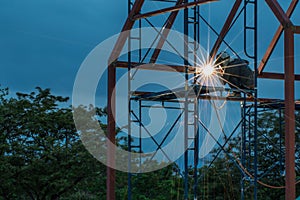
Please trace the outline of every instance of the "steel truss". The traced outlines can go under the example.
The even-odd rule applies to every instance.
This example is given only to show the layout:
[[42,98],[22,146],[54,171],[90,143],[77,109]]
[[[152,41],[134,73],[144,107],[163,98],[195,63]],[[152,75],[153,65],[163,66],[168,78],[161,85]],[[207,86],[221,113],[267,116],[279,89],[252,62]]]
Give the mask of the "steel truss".
[[[259,99],[257,95],[257,78],[281,79],[285,80],[285,98],[284,102],[285,108],[285,134],[286,200],[295,200],[295,121],[295,111],[294,84],[295,80],[300,80],[300,75],[294,75],[294,34],[300,34],[300,26],[293,25],[290,18],[299,0],[292,0],[286,14],[276,0],[265,0],[280,23],[269,47],[260,63],[258,63],[257,46],[257,22],[258,18],[257,9],[257,0],[239,0],[235,1],[219,33],[211,26],[201,14],[199,8],[201,4],[212,3],[219,3],[214,0],[198,0],[194,1],[182,0],[173,1],[159,0],[173,6],[144,13],[141,10],[146,0],[128,0],[128,16],[123,27],[122,32],[130,30],[135,26],[142,28],[142,20],[153,26],[148,18],[165,13],[170,13],[164,24],[165,29],[160,30],[157,37],[158,42],[149,60],[152,67],[144,67],[143,70],[160,70],[165,71],[164,67],[156,63],[161,48],[164,44],[180,10],[183,10],[184,34],[193,38],[195,42],[189,42],[187,36],[184,40],[184,58],[190,57],[198,50],[197,44],[200,38],[200,21],[207,25],[218,36],[210,52],[212,60],[220,48],[221,44],[225,44],[230,50],[238,56],[233,49],[224,39],[239,17],[243,14],[244,18],[244,53],[252,61],[255,72],[255,89],[246,93],[252,93],[254,98],[248,98],[245,93],[243,98],[227,98],[227,100],[243,101],[241,121],[226,140],[224,144],[217,143],[222,151],[228,154],[224,148],[237,129],[242,126],[242,150],[241,162],[244,169],[241,169],[243,177],[241,181],[241,200],[245,197],[244,183],[249,174],[244,173],[245,170],[252,174],[251,179],[253,190],[253,199],[257,199],[257,184],[258,180],[257,167],[257,114],[259,106],[263,103],[275,100],[266,99]],[[178,107],[166,106],[165,102],[172,103],[174,95],[165,91],[158,93],[150,93],[131,91],[132,76],[128,73],[128,108],[129,112],[128,119],[128,145],[129,151],[143,152],[142,139],[132,144],[132,123],[138,124],[140,136],[144,130],[150,135],[143,124],[142,111],[148,107],[142,102],[153,101],[160,101],[163,109],[180,109],[178,116],[161,142],[151,137],[159,150],[179,119],[184,117],[184,145],[187,150],[184,155],[184,169],[182,174],[184,182],[184,199],[189,199],[188,192],[190,187],[189,182],[189,160],[193,160],[193,191],[193,198],[197,199],[198,195],[196,190],[199,179],[198,174],[199,133],[198,110],[199,98],[206,99],[207,95],[200,97],[190,97],[188,88],[192,86],[187,82],[191,74],[195,73],[195,58],[193,63],[189,63],[185,58],[182,66],[168,65],[172,69],[185,74],[185,88],[180,91],[183,95],[181,100],[176,102],[184,105],[182,110]],[[134,36],[129,33],[120,35],[109,58],[108,77],[108,138],[114,144],[116,143],[115,105],[116,68],[127,68],[128,72],[136,67],[145,63],[145,58],[149,56],[150,50],[144,56],[139,49],[138,59],[133,59],[131,53],[131,43],[136,40],[140,45],[142,41],[142,34]],[[263,70],[283,31],[284,32],[285,54],[285,74],[265,72]],[[115,200],[115,169],[107,167],[107,200]],[[115,147],[108,145],[108,166],[114,166]],[[119,56],[127,41],[128,53],[127,61],[120,61]],[[133,187],[132,174],[128,172],[128,199],[132,199],[131,188]],[[138,104],[138,112],[134,111],[133,106],[134,102]],[[253,23],[248,23],[249,12],[253,19]],[[255,46],[250,53],[247,49],[248,45]],[[188,147],[188,140],[193,140],[193,147]],[[191,138],[188,133],[192,127],[194,134]],[[191,124],[189,112],[193,113],[193,119]],[[190,159],[190,151],[194,156]],[[252,40],[250,45],[248,37]]]

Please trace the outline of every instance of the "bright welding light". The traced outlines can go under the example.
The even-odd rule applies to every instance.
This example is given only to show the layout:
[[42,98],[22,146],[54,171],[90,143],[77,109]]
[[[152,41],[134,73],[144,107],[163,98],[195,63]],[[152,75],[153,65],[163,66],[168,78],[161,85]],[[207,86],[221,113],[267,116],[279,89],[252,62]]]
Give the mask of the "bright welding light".
[[215,71],[215,70],[214,66],[210,64],[207,64],[203,66],[202,69],[202,74],[207,77],[207,76],[211,76]]

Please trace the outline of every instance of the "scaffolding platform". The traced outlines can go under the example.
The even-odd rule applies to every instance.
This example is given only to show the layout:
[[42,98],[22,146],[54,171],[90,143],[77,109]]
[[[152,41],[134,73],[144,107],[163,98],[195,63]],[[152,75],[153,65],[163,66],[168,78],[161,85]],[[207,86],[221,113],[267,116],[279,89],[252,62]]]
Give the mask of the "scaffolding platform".
[[208,95],[209,95],[210,91],[224,91],[224,88],[220,87],[202,86],[195,84],[185,88],[186,87],[171,89],[173,90],[166,90],[158,92],[153,92],[135,91],[133,94],[133,100],[144,100],[159,101],[163,101],[174,100],[184,98],[187,96],[189,98],[196,98],[197,96]]
[[[186,88],[185,87],[177,88],[171,90],[167,90],[156,92],[138,91],[134,91],[132,94],[132,100],[137,100],[160,101],[174,101],[174,100],[178,101],[186,97],[189,98],[205,99],[216,100],[224,100],[241,101],[246,99],[248,101],[254,101],[253,94],[254,90],[243,90],[243,91],[235,89],[231,89],[222,87],[204,86],[198,84],[194,84],[192,85],[191,85]],[[227,92],[240,92],[246,95],[239,97],[227,97]],[[268,102],[272,100],[262,99],[260,100],[264,102]],[[215,93],[218,92],[217,94]]]
[[[225,88],[221,87],[203,86],[196,84],[189,86],[186,90],[184,87],[171,90],[167,90],[156,92],[141,91],[137,91],[133,92],[131,100],[135,100],[136,101],[140,100],[149,101],[166,101],[170,102],[174,101],[179,102],[185,97],[186,93],[188,98],[193,98],[211,100],[220,100],[237,101],[241,101],[254,102],[255,100],[253,96],[253,90],[244,90],[241,92],[240,90],[234,89]],[[284,100],[271,98],[257,98],[258,108],[271,108],[275,109],[280,108],[284,108]],[[237,91],[245,94],[240,97],[229,97],[225,95],[229,92],[235,92]],[[300,111],[300,100],[295,100],[295,109]],[[216,95],[215,92],[219,92],[219,96]]]

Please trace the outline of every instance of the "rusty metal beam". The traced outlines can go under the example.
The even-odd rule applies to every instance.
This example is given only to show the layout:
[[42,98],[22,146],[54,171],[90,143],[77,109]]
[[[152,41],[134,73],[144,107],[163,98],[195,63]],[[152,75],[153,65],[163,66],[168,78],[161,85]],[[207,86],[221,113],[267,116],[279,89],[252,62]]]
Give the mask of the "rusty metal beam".
[[[259,65],[258,70],[258,74],[261,74],[265,67],[279,39],[283,31],[283,27],[284,26],[280,25],[275,33],[271,42],[268,47],[268,48]],[[293,0],[290,5],[286,13],[287,16],[290,17],[295,9],[296,5],[298,4],[298,0]]]
[[[184,73],[185,71],[185,67],[187,67],[189,68],[188,73],[193,74],[191,73],[195,73],[195,71],[196,67],[192,66],[168,65],[153,63],[148,63],[150,64],[144,63],[140,63],[132,62],[131,64],[132,66],[131,67],[132,69],[145,70],[163,71],[168,72],[177,72]],[[284,80],[284,74],[282,73],[267,72],[263,72],[257,76],[259,77],[257,78],[267,79],[271,79]],[[117,68],[121,68],[128,69],[128,62],[122,61],[118,61],[114,64]],[[298,81],[300,81],[300,74],[296,74],[295,76],[295,80]]]
[[[155,63],[160,53],[166,39],[167,38],[171,28],[172,28],[174,22],[178,14],[179,10],[171,12],[171,13],[168,18],[166,22],[166,23],[165,27],[164,27],[157,45],[154,51],[150,60],[151,63]],[[184,0],[178,0],[176,3],[176,5],[178,5],[182,4]]]
[[145,0],[136,0],[130,12],[122,29],[122,31],[117,40],[114,47],[108,60],[108,94],[107,101],[108,99],[107,106],[108,113],[107,122],[107,135],[108,139],[107,148],[108,148],[107,153],[107,178],[106,183],[107,191],[106,200],[115,200],[115,178],[116,174],[113,166],[115,166],[115,159],[116,127],[114,116],[115,116],[115,107],[116,109],[115,100],[115,95],[114,91],[116,83],[116,67],[112,63],[118,59],[127,39],[129,36],[129,30],[133,28],[134,22],[132,18],[135,14],[139,13]]
[[211,62],[215,56],[220,46],[228,31],[235,16],[242,2],[242,0],[236,0],[227,18],[219,35],[210,53],[211,58]]
[[295,108],[294,104],[295,98],[294,89],[295,91],[294,72],[294,34],[291,27],[285,30],[284,39],[284,49],[285,79],[284,87],[285,95],[285,113],[284,117],[285,121],[285,149],[286,147],[285,156],[285,165],[286,169],[285,186],[285,200],[294,200],[296,197],[296,190],[295,186],[296,182],[295,163]]
[[127,39],[129,36],[129,30],[133,28],[134,22],[132,18],[135,14],[139,13],[144,3],[144,0],[136,0],[130,12],[122,29],[122,31],[117,40],[114,47],[108,60],[108,94],[107,101],[108,99],[107,106],[108,113],[107,124],[107,135],[108,139],[111,143],[108,142],[107,145],[108,150],[107,153],[107,178],[106,183],[107,189],[107,193],[106,200],[115,200],[115,170],[113,166],[115,166],[115,149],[116,137],[115,139],[116,131],[115,122],[114,118],[115,114],[115,95],[114,91],[116,83],[116,68],[112,63],[118,59]]
[[292,24],[291,20],[290,19],[283,10],[279,3],[278,4],[277,0],[266,0],[266,2],[269,6],[281,24],[284,28],[287,27],[291,26]]
[[300,34],[300,26],[294,26],[293,28],[293,32],[296,34]]
[[118,38],[112,51],[110,56],[108,60],[109,65],[118,59],[127,39],[129,36],[129,30],[131,30],[133,26],[135,21],[131,18],[135,15],[140,12],[145,0],[136,0],[130,12],[122,29],[121,33]]
[[107,121],[107,135],[108,139],[107,146],[107,178],[106,182],[107,190],[107,194],[106,199],[109,200],[115,200],[115,170],[113,166],[115,166],[115,151],[116,137],[115,139],[116,131],[116,126],[114,117],[115,115],[115,99],[116,97],[114,91],[116,83],[116,68],[112,65],[111,64],[108,68],[108,85],[107,110],[108,114]]
[[[284,80],[284,74],[282,73],[277,73],[267,72],[263,72],[257,76],[259,77],[257,78],[273,79]],[[295,75],[294,76],[295,81],[300,81],[300,74],[297,74]]]
[[144,18],[151,17],[161,14],[169,12],[177,11],[188,8],[196,6],[201,4],[205,4],[207,3],[219,1],[220,0],[198,0],[193,2],[177,5],[175,6],[162,9],[153,11],[147,13],[141,14],[137,14],[131,19],[136,20]]
[[[132,69],[145,70],[165,71],[166,72],[176,72],[185,73],[185,67],[187,67],[189,68],[188,73],[193,74],[191,73],[195,73],[196,66],[192,66],[168,65],[153,63],[139,63],[133,62],[132,61],[131,66]],[[268,79],[273,79],[284,80],[284,74],[282,73],[267,72],[263,72],[257,76],[259,77],[257,78]],[[123,68],[128,69],[128,62],[124,61],[118,61],[114,64],[118,68]],[[296,74],[295,76],[295,80],[298,81],[300,81],[300,74]]]
[[[188,66],[172,65],[168,65],[152,63],[147,64],[145,63],[137,63],[133,62],[131,63],[131,67],[132,69],[145,70],[152,70],[170,72],[179,72],[183,73],[185,72],[185,68],[188,67],[188,73],[194,73],[196,67],[192,66]],[[128,62],[122,61],[117,61],[115,64],[117,68],[124,68],[128,69]]]

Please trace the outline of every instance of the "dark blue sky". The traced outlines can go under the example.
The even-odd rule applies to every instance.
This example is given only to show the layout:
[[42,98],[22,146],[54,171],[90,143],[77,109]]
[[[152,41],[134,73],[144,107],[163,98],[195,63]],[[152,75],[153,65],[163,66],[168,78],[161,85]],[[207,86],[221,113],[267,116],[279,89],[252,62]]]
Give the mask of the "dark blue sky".
[[13,91],[31,91],[37,86],[46,87],[50,87],[54,92],[70,96],[74,80],[76,73],[82,62],[89,52],[99,43],[106,38],[118,32],[124,20],[126,1],[119,2],[117,7],[113,5],[117,2],[111,1],[81,0],[28,0],[24,1],[16,0],[2,0],[0,3],[0,23],[1,27],[0,36],[0,82],[2,86],[8,87]]
[[[97,0],[0,0],[0,7],[0,84],[4,87],[9,87],[12,92],[20,91],[23,92],[33,91],[35,86],[40,86],[44,88],[51,88],[54,93],[66,96],[71,96],[74,79],[79,68],[84,59],[93,48],[98,44],[114,34],[118,33],[121,29],[127,15],[127,0],[113,0],[109,1]],[[278,23],[268,7],[261,5],[259,7],[259,58],[261,58],[271,38],[274,31],[277,27]],[[226,1],[215,2],[211,6],[205,5],[203,8],[203,13],[218,31],[220,27],[229,11],[228,9],[234,1]],[[283,98],[283,92],[277,92],[283,88],[283,81],[268,81],[259,81],[260,96],[268,97]],[[275,51],[269,66],[266,67],[266,71],[283,71],[282,44],[279,44],[279,50]],[[241,26],[233,29],[232,33],[228,35],[227,42],[232,43],[233,47],[239,52],[241,52]],[[299,66],[300,50],[296,50],[296,72],[300,73]],[[148,8],[158,8],[161,4],[150,1],[147,1]],[[279,1],[285,9],[288,5],[287,1]],[[295,23],[300,25],[300,18],[293,17]],[[175,27],[179,32],[182,25],[176,25]],[[296,36],[296,44],[299,44],[299,36]],[[211,42],[215,37],[211,31]],[[296,92],[296,98],[299,98],[299,92]],[[298,82],[296,90],[300,90]],[[154,23],[161,21],[154,19]],[[297,8],[295,13],[299,12],[299,8]]]

